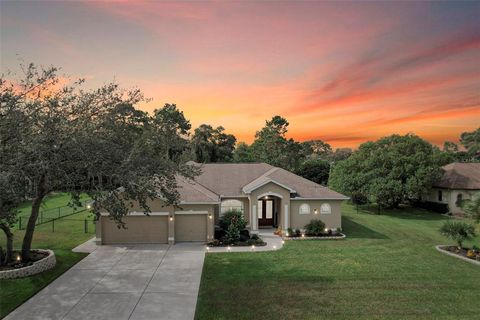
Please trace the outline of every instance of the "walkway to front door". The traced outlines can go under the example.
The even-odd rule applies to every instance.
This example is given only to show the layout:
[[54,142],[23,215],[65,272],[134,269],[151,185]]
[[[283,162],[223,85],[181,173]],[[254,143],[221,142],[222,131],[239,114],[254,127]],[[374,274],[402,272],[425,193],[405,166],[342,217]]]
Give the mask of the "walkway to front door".
[[10,320],[39,319],[157,319],[181,319],[190,320],[194,318],[197,298],[203,265],[205,248],[204,244],[182,243],[173,245],[98,246],[96,250],[14,311],[4,319]]

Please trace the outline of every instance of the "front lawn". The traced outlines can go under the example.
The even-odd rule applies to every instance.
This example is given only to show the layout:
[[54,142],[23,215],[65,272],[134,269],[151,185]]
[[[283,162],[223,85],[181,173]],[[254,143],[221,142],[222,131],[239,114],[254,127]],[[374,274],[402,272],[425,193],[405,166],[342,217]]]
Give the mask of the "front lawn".
[[[20,279],[6,280],[0,280],[0,318],[4,317],[15,308],[44,287],[83,258],[87,254],[73,253],[71,249],[93,237],[95,232],[94,225],[89,221],[88,233],[84,233],[84,219],[92,220],[91,215],[87,212],[81,212],[55,221],[54,232],[52,232],[52,222],[37,226],[33,242],[33,248],[52,249],[55,253],[57,261],[56,267],[50,270],[34,276]],[[57,195],[47,198],[45,207],[50,208],[65,205],[68,201],[68,197],[64,194],[61,196]],[[19,250],[25,232],[14,229],[15,236],[14,243],[15,248]],[[5,239],[3,231],[0,236],[0,243],[5,244]],[[22,205],[23,211],[27,210],[29,204]]]
[[[401,209],[377,215],[365,210],[357,214],[352,206],[345,204],[343,208],[343,228],[347,240],[317,241],[313,240],[287,241],[284,248],[275,252],[208,254],[205,261],[197,306],[196,318],[203,319],[469,319],[480,318],[480,267],[445,255],[435,250],[434,245],[449,244],[448,240],[439,235],[438,230],[445,217],[418,209]],[[480,247],[480,236],[473,242]]]

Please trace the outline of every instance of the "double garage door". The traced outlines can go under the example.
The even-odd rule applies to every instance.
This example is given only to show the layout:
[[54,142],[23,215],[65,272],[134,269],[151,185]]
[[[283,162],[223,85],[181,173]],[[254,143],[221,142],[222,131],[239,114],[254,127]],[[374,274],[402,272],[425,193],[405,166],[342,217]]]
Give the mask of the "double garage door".
[[[102,233],[102,244],[157,243],[168,243],[168,229],[169,225],[167,216],[139,216],[137,217],[125,217],[126,229],[121,228],[119,229],[115,223],[106,217],[102,217],[101,221]],[[190,241],[206,241],[207,237],[207,217],[203,214],[177,214],[174,219],[175,233],[175,242]]]

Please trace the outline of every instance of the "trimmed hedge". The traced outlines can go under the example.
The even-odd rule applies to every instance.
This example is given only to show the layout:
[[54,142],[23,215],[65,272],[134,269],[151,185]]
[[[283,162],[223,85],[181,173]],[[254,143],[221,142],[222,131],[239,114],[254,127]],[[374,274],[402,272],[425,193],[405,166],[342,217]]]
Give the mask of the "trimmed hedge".
[[420,202],[415,202],[413,205],[417,207],[425,209],[431,211],[443,214],[450,212],[448,204],[435,202],[429,201],[418,201]]

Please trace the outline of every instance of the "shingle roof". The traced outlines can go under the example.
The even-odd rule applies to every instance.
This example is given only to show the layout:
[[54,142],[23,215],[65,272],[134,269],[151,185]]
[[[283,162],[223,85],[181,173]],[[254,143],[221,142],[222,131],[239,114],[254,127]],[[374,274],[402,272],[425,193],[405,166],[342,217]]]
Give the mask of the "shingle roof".
[[219,202],[220,200],[219,196],[213,192],[209,190],[200,184],[196,182],[191,180],[187,180],[183,178],[177,177],[177,181],[178,191],[180,195],[180,201],[183,202],[199,203],[210,202]]
[[306,198],[333,199],[349,199],[343,195],[283,169],[275,167],[265,163],[211,163],[200,165],[202,173],[194,180],[205,188],[221,197],[236,197],[245,195],[244,190],[254,189],[258,186],[270,181],[289,188],[291,192],[295,192],[295,197]]
[[444,171],[442,178],[432,185],[435,187],[453,189],[467,189],[480,190],[480,163],[452,163],[442,167]]
[[274,167],[265,163],[207,163],[201,165],[202,174],[195,178],[197,182],[221,196],[236,196],[243,195],[242,190],[243,186],[254,180]]

